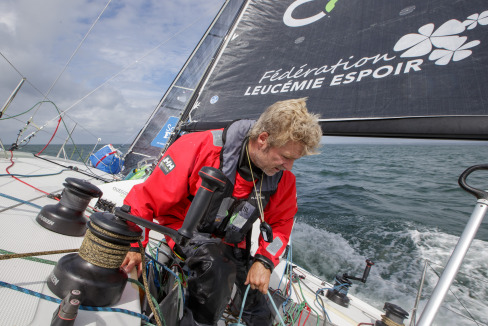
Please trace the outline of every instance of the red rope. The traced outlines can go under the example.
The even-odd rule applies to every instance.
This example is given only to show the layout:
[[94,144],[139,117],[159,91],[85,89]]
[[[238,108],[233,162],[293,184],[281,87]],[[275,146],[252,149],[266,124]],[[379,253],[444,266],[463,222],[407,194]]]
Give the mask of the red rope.
[[[306,320],[307,321],[311,313],[311,310],[309,306],[305,303],[305,306],[300,313],[300,314],[299,318],[298,323],[297,325],[299,326],[300,324],[301,317],[303,313],[303,309],[304,310],[306,309],[308,312],[307,316],[303,324],[303,326],[307,325],[306,324]],[[318,316],[317,317],[318,319]]]
[[58,123],[54,132],[52,136],[48,142],[40,152],[35,155],[40,155],[48,146],[54,137],[57,132],[58,129],[61,121],[62,119],[61,115],[58,121]]
[[[311,313],[311,310],[308,306],[307,304],[307,307],[308,313],[303,325],[305,326],[308,319]],[[319,318],[318,315],[317,318]]]
[[34,189],[43,193],[49,195],[49,193],[35,187],[21,180],[13,175],[9,172],[9,169],[15,164],[13,160],[13,151],[10,151],[11,155],[10,159],[11,163],[11,165],[6,168],[6,172],[12,177],[17,180],[21,182],[30,187],[34,188]]

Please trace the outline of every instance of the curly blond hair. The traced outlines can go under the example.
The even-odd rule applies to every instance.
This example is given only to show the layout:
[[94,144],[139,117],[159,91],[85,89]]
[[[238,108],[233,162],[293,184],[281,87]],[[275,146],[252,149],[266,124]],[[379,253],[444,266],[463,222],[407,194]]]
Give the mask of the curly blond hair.
[[306,102],[307,98],[300,98],[281,101],[274,103],[265,110],[249,132],[249,138],[254,141],[263,132],[267,132],[269,145],[275,147],[280,147],[284,145],[289,141],[296,141],[301,142],[305,145],[303,156],[317,154],[322,132],[321,128],[318,122],[319,115],[309,113],[306,106]]

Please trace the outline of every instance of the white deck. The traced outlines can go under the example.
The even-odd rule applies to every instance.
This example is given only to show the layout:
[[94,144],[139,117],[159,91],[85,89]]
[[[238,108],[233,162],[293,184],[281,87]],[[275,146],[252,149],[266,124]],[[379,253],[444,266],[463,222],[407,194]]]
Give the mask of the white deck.
[[[1,176],[0,181],[0,249],[17,253],[79,248],[83,238],[66,236],[49,231],[38,224],[35,220],[41,206],[57,203],[53,199],[49,199],[42,193],[9,176]],[[4,325],[45,325],[50,323],[54,311],[58,308],[58,304],[7,288],[0,286],[0,319]],[[56,297],[48,288],[46,281],[54,266],[23,259],[0,260],[0,281],[12,284],[51,296]],[[20,178],[24,181],[44,191],[51,193],[60,193],[65,179],[71,177],[89,180],[104,192],[103,198],[120,205],[125,194],[136,181],[105,184],[100,181],[80,173],[70,170],[54,176]],[[364,323],[372,323],[381,318],[382,312],[350,295],[350,306],[346,308],[331,302],[325,296],[321,296],[331,321],[327,325],[349,326]],[[60,172],[66,166],[77,166],[81,170],[88,170],[81,163],[56,159],[61,166],[35,157],[31,154],[14,153],[14,165],[9,172],[14,174],[35,175]],[[74,325],[140,325],[140,318],[116,312],[92,312],[80,310]],[[315,303],[315,292],[320,289],[332,286],[299,267],[295,267],[294,272],[301,276],[302,289],[306,300],[316,312],[322,313]],[[140,313],[138,290],[129,282],[120,301],[114,308],[120,308]],[[284,260],[275,270],[270,284],[272,288],[277,288],[285,265]],[[5,159],[4,153],[0,153],[0,174],[6,174],[6,168],[11,164],[10,159]],[[294,290],[291,299],[299,303],[305,299]],[[87,172],[107,178],[111,177],[93,168]],[[56,261],[63,255],[49,255],[40,258]],[[316,325],[315,319],[310,318],[305,325]]]
[[[77,237],[65,236],[48,230],[39,225],[35,220],[41,206],[56,204],[55,200],[45,197],[43,193],[32,188],[9,176],[1,176],[0,184],[0,249],[16,253],[20,253],[67,249],[76,249],[80,247],[83,237]],[[3,325],[50,325],[53,313],[59,305],[49,301],[0,286],[0,320]],[[0,281],[12,284],[51,296],[57,297],[48,289],[46,279],[55,266],[23,259],[0,260]],[[9,170],[12,174],[34,175],[55,173],[61,171],[66,166],[76,166],[81,170],[107,178],[111,176],[93,168],[89,171],[81,163],[56,159],[61,166],[35,157],[31,154],[15,152],[13,159],[15,163]],[[80,310],[74,325],[140,325],[140,318],[117,312],[93,312]],[[54,176],[18,178],[44,191],[51,193],[60,193],[63,188],[64,180],[68,177],[90,180],[95,186],[103,182],[83,174],[70,170]],[[140,313],[140,307],[138,291],[132,283],[128,283],[120,301],[114,308],[120,308]],[[0,174],[6,174],[6,168],[11,165],[10,159],[6,159],[4,153],[0,151]],[[46,260],[59,261],[63,254],[38,257]],[[20,203],[24,201],[29,203]]]

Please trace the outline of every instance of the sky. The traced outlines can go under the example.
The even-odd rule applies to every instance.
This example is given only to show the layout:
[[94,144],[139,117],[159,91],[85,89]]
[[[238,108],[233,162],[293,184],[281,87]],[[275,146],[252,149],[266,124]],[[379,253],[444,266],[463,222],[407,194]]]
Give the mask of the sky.
[[[0,121],[0,139],[6,147],[15,142],[20,130],[25,128],[27,122],[32,116],[32,121],[22,135],[20,140],[40,128],[29,144],[45,144],[51,137],[58,123],[58,109],[66,113],[64,124],[60,124],[53,143],[63,143],[67,136],[67,131],[74,128],[73,137],[76,143],[94,144],[101,137],[101,143],[130,144],[145,122],[223,4],[224,0],[180,0],[176,1],[162,0],[43,0],[1,0],[0,5],[0,106],[4,104],[24,76],[26,80]],[[37,103],[48,100],[52,102]]]
[[[76,144],[95,144],[100,138],[100,144],[130,145],[154,109],[223,4],[225,0],[177,0],[44,0],[41,7],[39,0],[1,0],[0,8],[0,106],[4,104],[23,77],[27,78],[18,94],[0,119],[0,141],[7,147],[18,139],[22,140],[33,134],[29,144],[46,144],[54,133],[58,122],[58,110],[65,114],[52,143],[64,143],[68,132],[74,129],[73,138]],[[370,143],[413,142],[407,140],[342,137],[324,137],[327,143]]]

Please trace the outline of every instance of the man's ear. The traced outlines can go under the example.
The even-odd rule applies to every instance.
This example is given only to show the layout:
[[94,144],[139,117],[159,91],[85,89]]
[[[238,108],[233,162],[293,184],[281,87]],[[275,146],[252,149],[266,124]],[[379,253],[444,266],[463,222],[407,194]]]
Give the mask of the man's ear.
[[267,138],[268,140],[269,134],[267,132],[263,132],[259,134],[257,139],[258,147],[259,148],[267,148],[268,144]]

